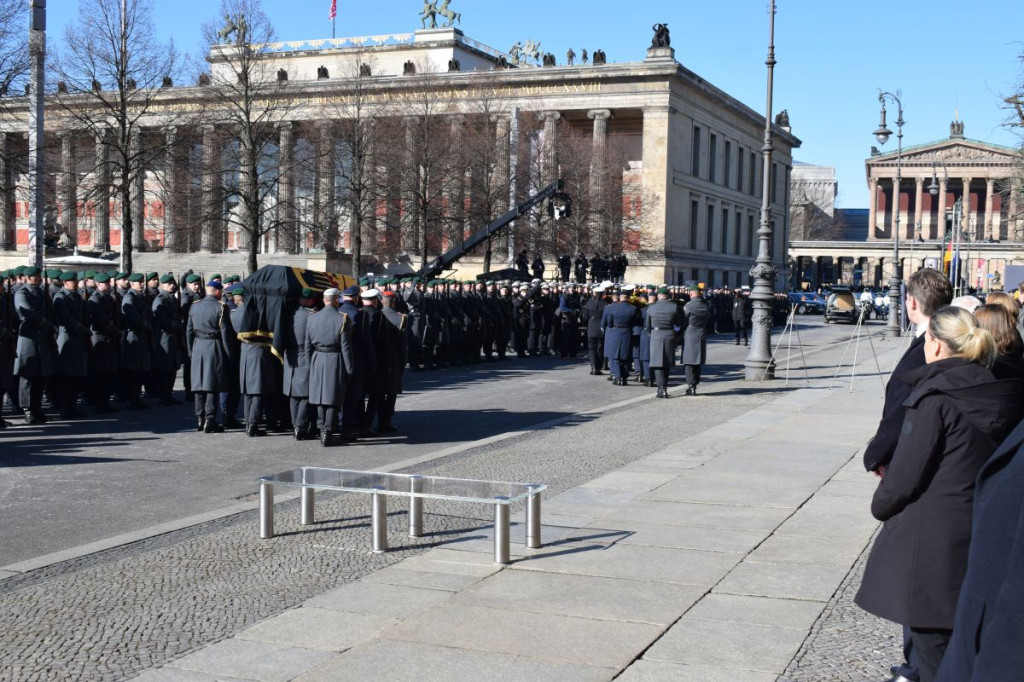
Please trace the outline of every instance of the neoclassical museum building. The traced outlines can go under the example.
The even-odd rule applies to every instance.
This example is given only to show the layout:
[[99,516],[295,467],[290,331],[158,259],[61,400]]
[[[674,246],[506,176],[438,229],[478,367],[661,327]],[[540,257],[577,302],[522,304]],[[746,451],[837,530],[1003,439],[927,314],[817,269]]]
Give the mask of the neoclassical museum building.
[[[473,41],[456,28],[437,28],[396,35],[277,43],[259,46],[259,54],[282,99],[273,127],[279,167],[272,200],[279,206],[274,229],[259,236],[260,264],[279,263],[343,270],[351,241],[351,217],[347,215],[338,165],[314,162],[307,173],[285,170],[285,163],[308,150],[336,149],[332,126],[345,117],[356,92],[367,107],[388,107],[389,116],[416,117],[415,108],[402,103],[429,99],[442,104],[453,125],[485,107],[505,158],[484,170],[504,177],[530,175],[522,159],[541,155],[536,166],[546,181],[567,173],[574,160],[555,158],[553,138],[572,133],[599,151],[614,145],[618,151],[613,182],[603,182],[588,191],[621,193],[621,208],[607,217],[620,243],[605,249],[623,248],[630,260],[628,281],[677,282],[696,280],[712,286],[747,284],[756,251],[762,188],[764,116],[678,63],[671,47],[651,47],[642,61],[608,62],[598,50],[589,61],[564,57],[530,61]],[[231,180],[216,178],[233,133],[209,102],[210,82],[228,68],[234,44],[214,45],[207,57],[210,72],[188,86],[166,81],[142,119],[138,145],[157,144],[167,151],[150,159],[140,178],[132,211],[135,269],[182,270],[186,267],[243,271],[248,238],[229,217],[240,208],[225,190]],[[47,97],[46,219],[64,249],[116,254],[121,248],[121,210],[104,166],[107,151],[96,133],[76,127],[75,118],[62,112],[60,93]],[[28,248],[27,97],[11,99],[0,117],[0,143],[5,161],[0,171],[0,265],[25,263]],[[383,197],[361,239],[364,260],[390,272],[408,272],[418,264],[417,243],[405,234],[387,235],[388,216],[409,211],[401,197]],[[776,118],[770,188],[774,232],[771,253],[784,287],[792,149],[800,146],[785,115]],[[1012,227],[992,216],[1000,211],[987,175],[971,170],[971,201],[987,233],[1006,235]],[[472,221],[474,198],[469,181],[445,188],[444,210],[461,218],[465,235],[483,226]],[[889,155],[877,157],[878,226],[871,238],[887,239]],[[935,231],[934,205],[920,202],[920,183],[915,204],[913,188],[902,199],[927,235]],[[563,241],[540,242],[523,238],[514,247],[540,252],[551,270],[558,252],[572,249]],[[494,208],[493,219],[529,195],[536,178],[519,176],[509,197]],[[956,193],[965,175],[957,158],[947,158],[944,196]],[[458,265],[465,276],[481,271],[483,258],[478,253]],[[335,230],[313,230],[318,218],[333,210],[337,215]],[[491,268],[503,267],[512,248],[502,241]],[[450,238],[427,243],[427,250],[438,251],[452,244]],[[374,143],[401,147],[407,140],[398,137]],[[638,35],[638,53],[643,53],[647,39]]]
[[900,182],[897,186],[897,151],[879,153],[876,148],[864,163],[870,198],[866,225],[847,225],[847,239],[831,241],[793,240],[790,245],[794,278],[814,286],[831,283],[877,286],[887,284],[893,263],[893,239],[899,215],[900,262],[905,276],[925,267],[941,267],[944,251],[959,237],[961,275],[964,285],[982,289],[1001,288],[1006,265],[1024,263],[1024,223],[1018,201],[1020,195],[1018,150],[964,137],[964,121],[953,121],[948,138],[904,148],[900,160]]

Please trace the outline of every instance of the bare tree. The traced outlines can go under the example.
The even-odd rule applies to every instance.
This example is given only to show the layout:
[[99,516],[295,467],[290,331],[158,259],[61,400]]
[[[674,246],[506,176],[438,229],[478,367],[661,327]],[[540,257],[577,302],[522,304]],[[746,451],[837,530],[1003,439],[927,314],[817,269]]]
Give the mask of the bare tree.
[[260,0],[222,0],[220,7],[221,18],[203,25],[203,38],[211,64],[208,80],[210,110],[208,122],[219,125],[226,142],[224,152],[219,159],[222,163],[220,172],[208,173],[205,182],[216,184],[204,190],[222,193],[223,200],[235,205],[234,210],[224,212],[222,203],[209,207],[215,214],[204,218],[217,224],[221,218],[238,231],[241,247],[247,251],[247,267],[251,273],[258,268],[258,256],[264,237],[279,230],[294,231],[294,198],[279,192],[284,176],[295,170],[298,163],[290,153],[281,153],[278,123],[287,123],[291,106],[286,96],[288,85],[287,74],[276,70],[267,56],[276,37],[275,29],[263,11]]
[[[1003,99],[1010,113],[1004,124],[1017,135],[1019,140],[1017,157],[1011,181],[1002,190],[1002,199],[1005,204],[1016,209],[1015,213],[1008,211],[1008,216],[1011,225],[1024,221],[1024,51],[1019,58],[1022,66],[1020,75],[1012,93]],[[1021,241],[1020,227],[1017,234],[1009,234],[1008,238],[1013,241]]]
[[23,94],[28,83],[29,67],[29,55],[26,49],[25,34],[28,23],[28,3],[24,0],[0,0],[0,114],[11,102],[12,98]]
[[[77,20],[67,27],[63,48],[55,54],[51,62],[58,86],[56,115],[67,117],[67,128],[89,133],[102,149],[109,162],[99,175],[108,178],[119,201],[122,229],[123,269],[131,271],[136,204],[140,200],[146,169],[164,154],[165,148],[158,142],[150,144],[142,139],[143,123],[156,109],[162,86],[179,74],[182,62],[172,43],[163,43],[157,38],[152,21],[152,4],[150,0],[80,0]],[[99,195],[106,197],[108,187],[98,187]]]

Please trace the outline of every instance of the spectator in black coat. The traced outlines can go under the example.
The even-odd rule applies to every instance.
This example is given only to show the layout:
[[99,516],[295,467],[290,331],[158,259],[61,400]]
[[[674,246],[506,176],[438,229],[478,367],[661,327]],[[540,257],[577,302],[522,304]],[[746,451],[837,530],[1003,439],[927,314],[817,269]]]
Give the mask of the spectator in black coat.
[[926,365],[900,377],[912,390],[903,404],[906,411],[897,446],[874,495],[870,509],[875,518],[885,522],[871,550],[855,603],[870,613],[909,627],[921,682],[933,682],[951,634],[958,595],[967,565],[967,547],[970,539],[974,481],[982,466],[1019,419],[1021,384],[1014,380],[997,381],[988,368],[996,354],[996,342],[990,333],[978,327],[973,314],[959,308],[944,307],[930,319],[923,347]]

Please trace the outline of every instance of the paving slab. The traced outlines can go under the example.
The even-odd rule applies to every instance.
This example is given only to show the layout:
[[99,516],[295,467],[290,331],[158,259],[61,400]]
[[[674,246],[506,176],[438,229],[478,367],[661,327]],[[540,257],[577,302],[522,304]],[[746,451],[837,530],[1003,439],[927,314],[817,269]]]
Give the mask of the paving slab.
[[446,602],[387,630],[385,638],[539,658],[550,661],[609,667],[624,668],[664,630],[662,626],[588,619],[549,614],[528,613]]
[[517,569],[605,577],[706,586],[714,585],[740,561],[743,555],[739,553],[711,552],[670,548],[620,544],[601,550],[578,552],[572,552],[520,559],[513,564]]
[[855,497],[863,501],[865,509],[869,508],[870,501],[877,487],[879,479],[872,475],[861,472],[858,478],[850,480],[840,480],[835,477],[819,490],[819,494],[825,496]]
[[654,490],[676,478],[677,474],[651,473],[645,473],[620,470],[600,477],[583,485],[584,488],[607,489],[641,492],[648,492]]
[[845,537],[842,542],[837,542],[835,537],[808,535],[785,535],[773,534],[752,552],[748,558],[753,561],[799,565],[818,565],[847,567],[851,566],[863,550],[867,541],[860,542]]
[[772,673],[765,673],[718,666],[688,665],[643,659],[635,662],[615,680],[619,682],[775,682],[777,676]]
[[780,599],[713,593],[705,596],[686,613],[686,618],[691,619],[749,624],[798,629],[804,631],[809,630],[822,611],[823,606],[820,602],[788,599]]
[[513,655],[395,640],[378,640],[354,648],[297,678],[294,682],[365,682],[369,680],[385,680],[389,682],[450,682],[458,680],[500,680],[512,682],[562,682],[569,680],[584,682],[602,682],[612,679],[617,672],[618,668],[566,664]]
[[678,479],[643,495],[642,499],[678,502],[689,502],[796,509],[806,501],[814,491],[811,486],[796,486],[788,490],[776,488],[754,487],[738,487],[731,488],[705,485],[699,479],[679,481]]
[[377,583],[391,585],[412,587],[449,592],[456,592],[478,582],[485,578],[468,575],[462,575],[423,570],[408,569],[401,564],[381,569],[366,575],[361,580],[368,583]]
[[693,526],[760,531],[766,533],[772,531],[794,512],[790,509],[761,507],[640,500],[609,515],[605,518],[617,522],[637,522],[659,525]]
[[847,573],[850,566],[796,565],[758,562],[747,559],[740,563],[713,590],[717,593],[818,601],[825,602],[830,600]]
[[400,563],[401,569],[411,571],[424,571],[434,573],[447,573],[478,578],[484,578],[502,569],[493,563],[493,555],[490,559],[478,553],[445,549],[435,549],[427,553],[406,559]]
[[324,651],[342,651],[377,636],[380,632],[400,621],[363,614],[355,614],[320,608],[303,607],[289,610],[249,628],[239,634],[239,639]]
[[592,526],[596,531],[606,527],[607,532],[627,532],[618,544],[699,550],[713,552],[738,552],[744,554],[748,553],[764,540],[763,531],[699,527],[670,526],[607,520],[603,522],[597,522]]
[[659,582],[653,582],[513,569],[503,572],[459,593],[454,599],[459,602],[500,609],[556,614],[594,619],[667,625],[673,622],[706,592],[707,587]]
[[776,530],[779,535],[811,535],[837,538],[857,538],[872,534],[880,523],[871,516],[869,507],[861,498],[838,496],[814,497]]
[[644,653],[644,659],[716,667],[733,668],[779,674],[785,669],[807,635],[806,631],[796,629],[729,622],[710,621],[684,617]]
[[634,501],[644,491],[634,490],[624,490],[577,487],[542,502],[542,509],[555,515],[601,518],[605,516],[613,510],[627,505]]
[[438,590],[360,581],[356,581],[327,592],[306,602],[304,606],[354,613],[358,613],[393,619],[405,619],[451,597],[450,593]]
[[237,680],[241,682],[253,682],[249,679],[225,675],[217,675],[184,670],[167,666],[148,669],[138,676],[132,678],[134,682],[233,682]]
[[173,662],[168,667],[176,670],[203,673],[220,677],[227,676],[263,682],[286,682],[334,656],[328,652],[249,641],[233,638],[208,647]]

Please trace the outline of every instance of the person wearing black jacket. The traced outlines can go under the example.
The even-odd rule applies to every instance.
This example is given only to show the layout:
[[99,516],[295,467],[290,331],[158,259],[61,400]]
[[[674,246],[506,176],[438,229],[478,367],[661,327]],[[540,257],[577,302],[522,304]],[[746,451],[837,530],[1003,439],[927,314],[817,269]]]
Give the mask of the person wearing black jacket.
[[906,411],[898,443],[871,501],[871,515],[885,523],[869,554],[856,603],[867,612],[909,627],[921,682],[933,682],[951,634],[958,594],[967,568],[967,547],[970,540],[974,484],[978,472],[1020,418],[1020,381],[996,380],[988,368],[996,354],[996,342],[990,333],[978,326],[973,314],[960,308],[946,307],[937,311],[928,324],[923,347],[926,364],[899,378],[911,388],[903,405]]

